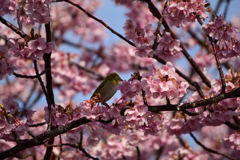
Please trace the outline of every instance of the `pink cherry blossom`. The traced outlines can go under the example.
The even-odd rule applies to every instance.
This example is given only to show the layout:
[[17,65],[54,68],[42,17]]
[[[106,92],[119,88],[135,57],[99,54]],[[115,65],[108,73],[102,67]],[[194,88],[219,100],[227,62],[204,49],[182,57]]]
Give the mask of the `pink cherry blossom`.
[[14,54],[14,56],[19,57],[25,58],[36,59],[43,58],[41,57],[45,54],[43,53],[48,53],[52,52],[55,48],[55,46],[53,42],[50,42],[46,43],[46,40],[43,38],[37,38],[39,39],[29,41],[27,46],[20,46],[16,40],[10,39],[9,44],[14,48],[10,49],[10,52]]
[[197,18],[196,15],[198,15],[205,19],[207,18],[207,15],[206,10],[204,5],[206,4],[205,0],[201,0],[185,1],[179,0],[181,1],[171,0],[169,1],[169,5],[164,9],[164,13],[166,16],[170,24],[170,25],[179,27],[181,26],[185,27],[188,22],[195,22],[193,21]]
[[24,23],[29,24],[42,23],[46,24],[47,23],[51,20],[50,17],[50,12],[49,5],[51,2],[52,1],[38,0],[34,1],[30,0],[27,0],[22,6],[21,4],[21,9],[23,10],[21,15],[20,16],[21,19]]
[[[237,28],[234,27],[227,24],[226,21],[223,16],[219,16],[213,21],[209,22],[209,24],[203,24],[202,27],[205,32],[210,36],[218,40],[216,48],[219,58],[228,58],[232,57],[239,56],[239,53],[237,47],[239,39],[236,35],[237,35],[238,31]],[[235,39],[236,43],[235,45],[232,40],[233,39]]]
[[225,138],[224,140],[229,144],[231,148],[236,150],[240,150],[240,135],[238,133],[234,133],[230,135],[229,138]]
[[179,98],[187,92],[188,84],[188,83],[180,81],[179,82],[175,81],[176,79],[174,75],[175,68],[174,70],[174,68],[170,62],[169,62],[161,68],[156,70],[155,68],[150,68],[152,73],[152,77],[148,74],[143,74],[142,83],[143,89],[149,94],[153,94],[151,95],[155,98],[161,97],[159,98],[169,97],[170,99]]
[[18,8],[18,2],[14,0],[3,0],[1,4],[0,11],[0,16],[2,16],[6,14],[11,14],[15,13]]
[[38,50],[42,50],[41,51],[45,49],[46,47],[46,42],[44,38],[39,38],[35,40],[33,40],[28,42],[28,47],[31,52],[34,52]]
[[[239,88],[239,62],[240,44],[238,30],[233,24],[239,25],[236,18],[232,24],[228,24],[230,14],[225,18],[217,14],[222,14],[220,10],[216,13],[213,5],[204,0],[171,0],[165,1],[151,0],[147,1],[127,0],[112,0],[119,7],[124,7],[125,23],[117,25],[124,29],[122,33],[115,26],[99,15],[99,9],[105,4],[98,0],[85,1],[81,0],[62,1],[50,0],[3,0],[0,9],[1,22],[0,27],[0,82],[1,86],[0,95],[0,155],[9,153],[8,159],[22,157],[29,159],[38,159],[56,157],[60,159],[100,159],[104,160],[127,159],[183,159],[190,160],[224,159],[226,154],[239,160],[239,135],[236,130],[240,117],[240,96],[230,93]],[[112,72],[117,72],[123,80],[118,85],[121,95],[117,94],[109,101],[105,103],[97,102],[90,97],[105,76]],[[220,77],[213,50],[221,60],[224,77]],[[21,150],[21,146],[30,142],[34,146],[15,153],[11,149]],[[191,143],[192,138],[187,135],[191,132],[202,145]],[[109,10],[104,8],[103,11],[111,11],[111,16],[116,18],[116,22],[121,22],[121,17],[112,16],[115,9]],[[33,60],[37,63],[38,70],[42,77],[36,76]],[[222,93],[222,82],[221,78],[225,78],[226,86],[225,93]],[[185,57],[182,53],[183,45],[190,56]],[[213,149],[213,154],[201,146]],[[191,109],[180,108],[183,103]],[[49,144],[50,138],[54,138],[54,144]],[[114,33],[117,41],[110,39]],[[189,59],[193,60],[196,64],[188,63]],[[46,42],[50,35],[52,42]],[[200,76],[199,72],[203,73],[206,79]],[[165,60],[166,64],[160,64],[161,60]],[[52,148],[51,155],[46,154]],[[51,108],[46,105],[51,101]],[[205,84],[210,80],[211,86]],[[220,95],[222,99],[214,98]],[[229,11],[233,11],[230,4]],[[106,32],[109,28],[113,32]],[[42,141],[35,141],[39,137]],[[60,134],[59,131],[68,131]],[[217,156],[214,151],[220,152]],[[203,101],[205,105],[199,106]],[[69,127],[77,127],[70,130]]]
[[122,98],[126,100],[130,99],[137,95],[137,93],[142,89],[138,87],[142,85],[140,84],[139,80],[138,83],[135,79],[134,84],[129,82],[130,81],[124,81],[120,82],[119,86],[118,87],[118,88],[121,92],[122,94]]
[[3,104],[6,111],[12,114],[16,112],[19,108],[19,104],[15,101],[14,102],[13,97],[9,96],[8,98],[4,99],[3,100]]
[[179,40],[175,40],[171,37],[170,33],[166,32],[165,33],[162,38],[160,38],[158,47],[157,48],[153,53],[159,57],[159,58],[168,60],[172,58],[174,56],[178,55],[181,51],[182,49],[180,48],[180,44]]

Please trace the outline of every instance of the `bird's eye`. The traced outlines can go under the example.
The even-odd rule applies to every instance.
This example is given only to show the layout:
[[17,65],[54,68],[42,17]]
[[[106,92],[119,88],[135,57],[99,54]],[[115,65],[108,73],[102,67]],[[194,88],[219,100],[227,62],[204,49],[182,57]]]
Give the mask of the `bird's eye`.
[[114,78],[117,80],[119,80],[119,77],[117,76]]

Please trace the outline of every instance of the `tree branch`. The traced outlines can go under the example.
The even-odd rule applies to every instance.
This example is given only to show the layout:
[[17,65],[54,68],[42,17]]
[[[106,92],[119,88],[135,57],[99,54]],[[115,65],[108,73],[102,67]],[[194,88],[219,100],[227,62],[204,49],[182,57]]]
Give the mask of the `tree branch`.
[[35,76],[29,75],[24,75],[13,72],[15,73],[12,74],[19,78],[27,78],[31,79],[38,78],[38,76],[42,76],[45,72],[46,71],[42,71],[39,75],[33,75]]
[[214,97],[206,99],[195,101],[196,102],[185,103],[179,106],[178,107],[179,110],[183,110],[192,108],[196,108],[201,106],[205,106],[211,104],[216,103],[222,100],[229,98],[235,98],[240,96],[240,88],[238,88],[234,90],[227,93],[222,93]]
[[[172,37],[174,38],[172,39],[178,39],[176,35],[174,33],[170,28],[165,20],[162,16],[159,11],[154,5],[151,1],[152,0],[141,0],[147,3],[150,11],[158,20],[161,20],[162,18],[162,24],[168,32],[170,32]],[[211,88],[211,84],[210,82],[200,69],[192,58],[189,54],[185,48],[182,44],[181,42],[180,45],[181,49],[182,47],[182,52],[191,65],[201,78],[204,83],[209,87]]]
[[9,22],[5,20],[5,19],[0,16],[0,21],[5,25],[11,29],[17,34],[21,36],[22,38],[26,39],[30,39],[30,37],[21,30],[19,29],[15,26]]
[[86,14],[86,15],[100,23],[114,34],[121,38],[121,39],[125,41],[129,44],[135,47],[135,44],[127,39],[123,36],[117,32],[109,26],[104,22],[91,14],[84,9],[79,5],[74,3],[69,0],[58,0],[55,2],[60,2],[64,1],[76,7]]
[[6,151],[0,153],[1,160],[2,159],[7,158],[13,156],[14,156],[21,151],[25,150],[25,149],[33,147],[39,145],[43,144],[45,142],[51,138],[55,137],[59,135],[67,132],[71,130],[72,129],[84,124],[92,122],[84,117],[69,123],[63,126],[58,127],[53,130],[49,131],[45,131],[44,133],[39,135],[34,138],[18,144],[14,147]]
[[232,160],[237,160],[237,158],[232,157],[228,155],[220,153],[216,151],[206,147],[207,146],[205,146],[199,141],[197,139],[191,132],[189,133],[190,135],[198,145],[199,145],[204,149],[209,152],[219,155],[226,157]]
[[[53,127],[52,124],[51,105],[52,106],[56,107],[55,106],[54,96],[53,92],[52,81],[51,64],[51,54],[53,53],[49,52],[51,53],[45,53],[43,57],[45,64],[46,76],[46,87],[48,95],[48,98],[46,98],[50,101],[48,101],[49,119],[48,126],[48,130],[52,130]],[[49,21],[46,25],[45,23],[46,36],[46,40],[47,42],[51,42],[51,36],[52,36],[50,27],[50,23]],[[53,147],[47,147],[46,154],[45,152],[44,160],[46,160],[50,159],[52,153]],[[54,137],[52,137],[48,142],[49,146],[50,145],[54,143]]]
[[[177,105],[164,105],[148,106],[148,110],[154,112],[158,113],[162,111],[181,111],[185,112],[187,110],[185,109],[196,108],[201,106],[205,106],[204,107],[211,104],[216,103],[222,100],[230,98],[235,98],[240,96],[240,88],[238,88],[234,90],[227,93],[223,93],[218,95],[217,96],[206,99],[196,101],[182,104],[181,105],[175,104]],[[200,112],[198,113],[196,113],[196,115],[202,113]],[[195,115],[193,112],[192,115]]]

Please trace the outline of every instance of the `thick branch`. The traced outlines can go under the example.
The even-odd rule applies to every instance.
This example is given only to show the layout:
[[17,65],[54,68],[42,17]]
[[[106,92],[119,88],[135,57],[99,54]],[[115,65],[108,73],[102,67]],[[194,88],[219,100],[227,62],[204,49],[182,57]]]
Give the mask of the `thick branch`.
[[57,127],[56,129],[49,131],[47,131],[40,135],[35,137],[35,138],[29,140],[24,142],[22,142],[18,144],[14,147],[6,151],[0,153],[1,160],[2,159],[7,158],[15,155],[21,151],[26,150],[24,149],[30,148],[35,146],[40,145],[47,141],[51,138],[55,137],[59,135],[67,132],[74,128],[78,127],[79,126],[87,123],[91,121],[89,120],[84,117],[85,118],[82,118],[67,124],[65,126]]
[[233,98],[240,97],[240,88],[238,88],[232,91],[227,93],[223,93],[211,98],[201,100],[193,102],[183,104],[178,107],[180,109],[178,110],[183,110],[187,109],[194,108],[202,106],[205,106],[211,104],[216,103],[222,100],[229,98]]
[[[51,64],[51,54],[53,53],[49,52],[51,53],[45,53],[43,57],[45,64],[46,76],[46,87],[48,95],[47,99],[49,100],[48,105],[49,115],[48,130],[52,130],[53,126],[52,125],[52,121],[51,116],[52,118],[51,111],[51,107],[52,105],[55,106],[54,96],[53,92],[52,81]],[[45,23],[46,36],[46,40],[47,42],[51,42],[51,36],[50,22],[46,24]],[[47,148],[44,158],[44,160],[50,159],[52,152],[53,148],[52,146]],[[53,136],[50,140],[49,138],[48,144],[51,145],[54,143],[54,138]]]
[[[179,105],[166,105],[152,106],[148,106],[149,111],[159,113],[157,112],[166,111],[181,111],[185,112],[187,110],[185,109],[196,108],[202,106],[206,106],[211,104],[216,103],[220,101],[225,99],[232,98],[240,97],[240,88],[238,88],[232,91],[227,93],[223,93],[211,98],[200,100],[192,102],[186,103],[183,104],[178,106]],[[200,113],[196,113],[196,115],[198,114]],[[192,114],[194,114],[193,112]]]

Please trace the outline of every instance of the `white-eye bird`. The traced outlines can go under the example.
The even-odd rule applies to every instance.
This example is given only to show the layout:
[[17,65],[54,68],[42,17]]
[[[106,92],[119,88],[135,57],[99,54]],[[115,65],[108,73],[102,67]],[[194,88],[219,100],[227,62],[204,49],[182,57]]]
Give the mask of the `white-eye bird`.
[[112,98],[115,93],[116,93],[117,89],[117,87],[120,81],[122,81],[122,80],[118,74],[114,72],[110,74],[104,78],[104,79],[94,92],[91,97],[91,98],[95,97],[98,93],[100,94],[103,101],[105,102]]

